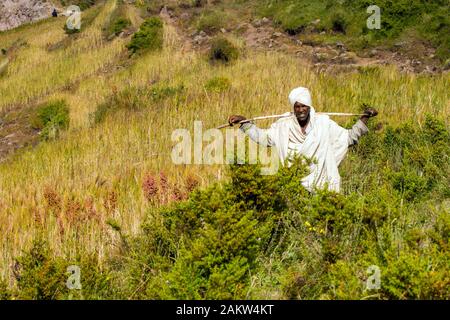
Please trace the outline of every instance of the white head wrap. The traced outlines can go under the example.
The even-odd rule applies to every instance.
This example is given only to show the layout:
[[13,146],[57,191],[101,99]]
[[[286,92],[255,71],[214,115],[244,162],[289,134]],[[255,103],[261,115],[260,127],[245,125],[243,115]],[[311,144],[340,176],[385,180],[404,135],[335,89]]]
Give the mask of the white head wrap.
[[294,106],[295,102],[299,102],[305,105],[312,107],[312,102],[310,93],[308,89],[304,87],[299,87],[292,90],[289,95],[289,101],[292,107]]

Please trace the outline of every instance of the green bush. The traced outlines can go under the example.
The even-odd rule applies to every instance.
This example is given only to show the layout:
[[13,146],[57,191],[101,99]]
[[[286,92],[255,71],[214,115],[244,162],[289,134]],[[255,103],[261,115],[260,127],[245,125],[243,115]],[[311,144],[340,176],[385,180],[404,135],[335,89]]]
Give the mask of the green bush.
[[151,17],[145,21],[141,26],[138,32],[134,34],[131,41],[126,47],[133,53],[140,51],[147,50],[157,50],[162,48],[163,42],[163,23],[161,19],[157,17]]
[[218,93],[226,91],[230,89],[231,87],[231,83],[229,79],[228,78],[220,77],[214,77],[206,82],[205,87],[206,90],[210,92],[214,92]]
[[69,108],[64,100],[55,100],[57,101],[52,101],[38,107],[32,119],[31,123],[32,127],[41,131],[41,137],[44,139],[48,139],[55,138],[59,136],[60,132],[68,128],[70,121]]
[[345,34],[348,26],[348,22],[346,18],[345,13],[341,11],[335,11],[331,17],[331,29],[336,32],[340,32]]
[[239,55],[238,49],[227,39],[222,37],[218,37],[213,40],[211,46],[209,53],[209,59],[212,61],[218,61],[228,63],[232,61],[237,59]]
[[227,17],[225,16],[225,12],[213,11],[204,11],[200,16],[197,21],[197,25],[196,27],[198,31],[204,31],[208,33],[212,33],[220,31],[221,28],[225,28],[226,26]]
[[103,103],[99,104],[94,112],[90,116],[91,120],[94,124],[102,122],[108,115],[119,110],[139,111],[164,100],[165,99],[173,97],[176,99],[184,90],[184,85],[175,86],[157,85],[150,87],[133,87],[135,86],[128,87],[108,97]]
[[[47,242],[41,239],[36,239],[31,248],[15,260],[14,273],[17,289],[13,291],[8,298],[40,300],[71,299],[103,299],[108,297],[112,292],[110,286],[110,272],[99,267],[97,256],[86,254],[75,259],[64,259],[61,257],[55,257]],[[81,289],[69,289],[67,284],[70,274],[68,271],[68,266],[78,266],[80,269],[80,279]]]
[[123,18],[123,17],[121,18],[117,18],[119,19],[115,20],[112,26],[111,31],[112,34],[118,35],[125,29],[131,25],[131,21],[127,18]]
[[7,285],[6,281],[5,281],[2,279],[0,279],[0,300],[7,300],[11,299],[12,296],[10,291]]
[[111,15],[104,28],[105,35],[108,39],[112,39],[113,37],[118,35],[125,29],[131,26],[131,21],[127,18],[125,5],[121,2]]
[[[346,35],[341,41],[356,49],[362,49],[371,46],[393,44],[395,40],[405,38],[414,41],[418,41],[406,34],[412,31],[423,41],[431,43],[436,49],[436,54],[443,63],[450,58],[450,18],[448,14],[448,5],[443,1],[399,0],[398,1],[382,0],[369,1],[365,0],[351,0],[339,1],[321,0],[312,2],[307,0],[266,0],[261,3],[256,11],[261,16],[271,17],[276,24],[290,34],[297,34],[312,30],[316,32],[324,30],[342,33]],[[365,10],[371,5],[378,5],[381,10],[381,28],[372,30],[367,28],[366,21],[369,15]],[[320,18],[319,23],[312,28],[312,22]],[[319,36],[325,38],[329,37],[329,33]]]

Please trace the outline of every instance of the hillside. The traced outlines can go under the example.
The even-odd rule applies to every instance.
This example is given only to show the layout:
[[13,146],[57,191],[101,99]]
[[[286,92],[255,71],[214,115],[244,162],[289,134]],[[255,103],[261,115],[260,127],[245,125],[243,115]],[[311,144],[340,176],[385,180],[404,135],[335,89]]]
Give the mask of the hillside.
[[[450,160],[448,44],[448,15],[442,15],[446,2],[434,1],[424,8],[417,2],[414,20],[400,19],[407,11],[389,11],[389,33],[375,36],[368,32],[362,45],[356,14],[343,13],[344,33],[328,13],[331,1],[309,6],[303,1],[272,1],[270,6],[257,1],[128,1],[108,0],[84,7],[80,32],[64,29],[65,17],[51,18],[0,33],[0,205],[0,298],[56,299],[207,299],[447,299],[450,295],[449,251],[450,223]],[[299,164],[270,176],[260,176],[257,165],[177,165],[172,162],[173,131],[182,128],[194,133],[194,121],[202,121],[203,130],[219,126],[232,114],[251,116],[278,114],[289,111],[288,91],[300,85],[310,88],[317,111],[359,113],[365,105],[375,106],[380,114],[370,124],[370,133],[350,151],[340,168],[343,194],[327,192],[307,193],[298,182],[306,170]],[[67,265],[81,266],[84,289],[73,292],[65,287]],[[367,268],[372,265],[380,266],[382,281],[379,290],[366,290]],[[427,16],[434,30],[421,30],[421,16]],[[290,20],[297,6],[309,8],[303,16]],[[356,118],[335,118],[341,126],[350,127]],[[351,7],[356,13],[364,1],[355,1]],[[320,18],[315,27],[307,24]],[[263,121],[260,126],[267,127],[271,121]]]

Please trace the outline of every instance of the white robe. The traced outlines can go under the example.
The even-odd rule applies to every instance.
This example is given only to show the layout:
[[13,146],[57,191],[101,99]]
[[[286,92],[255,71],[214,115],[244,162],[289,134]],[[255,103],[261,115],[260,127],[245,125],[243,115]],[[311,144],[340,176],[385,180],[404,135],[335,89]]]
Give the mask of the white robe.
[[[310,113],[310,117],[309,128],[306,135],[303,134],[295,116],[282,118],[273,123],[269,129],[260,129],[256,125],[249,123],[242,125],[241,129],[254,141],[260,144],[268,146],[275,147],[282,163],[289,159],[290,155],[289,151],[295,150],[300,154],[315,160],[310,166],[310,174],[302,179],[302,185],[311,192],[315,188],[323,189],[327,184],[329,190],[340,192],[340,175],[338,170],[338,166],[344,158],[351,143],[352,137],[347,129],[341,127],[326,115],[317,115],[311,106]],[[368,131],[359,128],[359,136]]]

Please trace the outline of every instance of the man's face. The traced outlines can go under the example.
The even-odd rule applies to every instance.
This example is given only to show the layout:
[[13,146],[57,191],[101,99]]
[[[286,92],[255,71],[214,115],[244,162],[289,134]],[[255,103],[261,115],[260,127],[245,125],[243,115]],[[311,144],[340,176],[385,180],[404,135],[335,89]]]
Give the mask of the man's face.
[[294,105],[294,113],[298,120],[301,121],[305,121],[308,119],[310,111],[310,107],[299,102],[296,102]]

